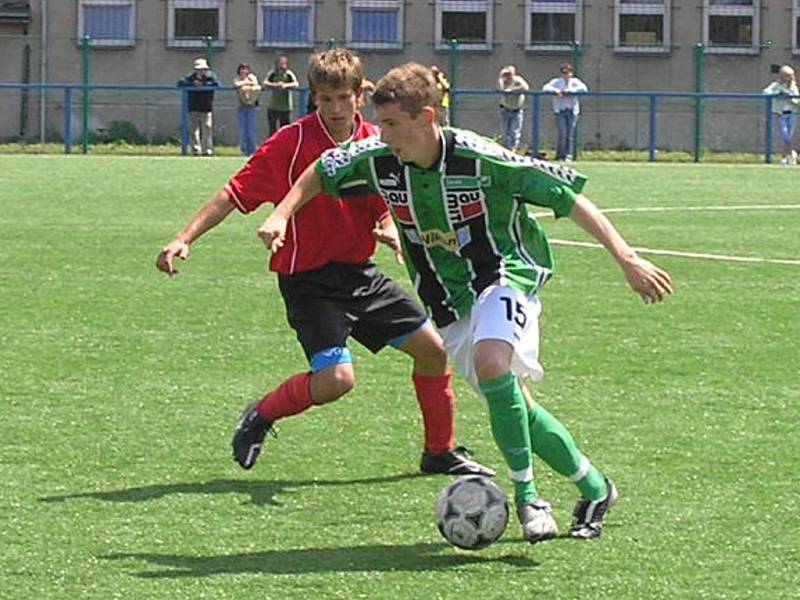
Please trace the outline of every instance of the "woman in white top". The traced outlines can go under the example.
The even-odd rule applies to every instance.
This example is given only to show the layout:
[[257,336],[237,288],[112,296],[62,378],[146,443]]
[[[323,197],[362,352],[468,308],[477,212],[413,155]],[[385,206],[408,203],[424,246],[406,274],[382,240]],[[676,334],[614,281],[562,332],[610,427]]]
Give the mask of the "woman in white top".
[[580,106],[578,98],[572,94],[588,91],[588,87],[581,80],[574,76],[574,67],[568,62],[562,64],[560,70],[561,76],[552,79],[542,87],[543,91],[554,93],[553,106],[557,131],[556,160],[571,161],[574,155],[574,134],[580,112]]
[[763,94],[777,95],[772,104],[773,117],[781,135],[783,143],[783,158],[780,164],[787,165],[797,165],[797,153],[792,147],[792,140],[797,120],[797,112],[800,99],[794,71],[790,66],[785,65],[780,68],[777,80],[772,83],[763,90]]

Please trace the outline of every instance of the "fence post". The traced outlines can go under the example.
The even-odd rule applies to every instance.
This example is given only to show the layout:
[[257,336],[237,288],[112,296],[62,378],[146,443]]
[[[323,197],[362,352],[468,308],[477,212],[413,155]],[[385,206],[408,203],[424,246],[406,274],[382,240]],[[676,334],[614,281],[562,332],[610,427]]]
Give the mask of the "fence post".
[[189,89],[188,87],[181,87],[181,153],[184,157],[188,154],[189,122],[188,99]]
[[[583,46],[580,41],[573,42],[572,55],[572,60],[575,77],[579,77],[581,71],[583,51]],[[580,118],[577,119],[573,133],[574,137],[573,148],[573,159],[577,160],[578,158],[580,141],[581,137],[580,132]]]
[[[29,102],[29,88],[25,87],[21,89],[20,108],[20,119],[19,136],[22,141],[27,136],[28,124]],[[30,61],[31,49],[29,43],[25,43],[23,48],[22,65],[22,73],[21,82],[25,84],[30,84]]]
[[772,126],[772,113],[774,98],[771,94],[770,96],[766,96],[766,107],[765,121],[766,125],[765,130],[765,163],[771,164],[771,158],[773,151]]
[[657,96],[653,93],[650,97],[649,130],[649,162],[656,162],[657,148]]
[[532,126],[532,132],[531,149],[533,158],[537,158],[540,153],[540,111],[541,97],[540,93],[537,92],[532,95],[532,112],[531,116]]
[[89,138],[89,117],[90,101],[89,92],[90,70],[91,42],[90,36],[86,35],[82,37],[82,61],[83,83],[82,131],[82,150],[83,154],[88,154]]
[[703,93],[704,83],[705,49],[703,43],[697,43],[694,48],[695,91],[698,95],[695,98],[695,129],[694,152],[694,162],[700,162],[702,155],[702,138],[703,116],[702,98],[699,94]]
[[572,53],[572,60],[574,71],[574,75],[578,78],[580,75],[582,63],[583,50],[583,46],[580,41],[573,42]]
[[214,52],[213,47],[213,40],[212,36],[208,35],[203,38],[205,45],[205,54],[206,60],[211,67],[213,60],[213,56]]
[[451,86],[450,103],[450,124],[453,128],[458,126],[458,112],[457,108],[458,98],[458,93],[457,91],[459,84],[458,80],[460,56],[459,43],[457,39],[453,38],[449,40],[450,52],[450,82]]
[[64,130],[65,154],[71,154],[72,150],[72,89],[69,85],[64,88]]

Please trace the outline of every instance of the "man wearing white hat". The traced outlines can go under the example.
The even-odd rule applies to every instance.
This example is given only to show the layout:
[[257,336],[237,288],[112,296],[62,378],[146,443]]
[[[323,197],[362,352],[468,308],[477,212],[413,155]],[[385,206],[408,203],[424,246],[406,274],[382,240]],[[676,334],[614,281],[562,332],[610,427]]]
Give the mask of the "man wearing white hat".
[[190,121],[191,142],[193,155],[205,155],[209,156],[213,154],[212,116],[214,95],[213,89],[219,86],[219,82],[215,73],[210,70],[208,62],[203,58],[197,58],[194,62],[193,67],[194,71],[179,81],[178,85],[182,87],[197,88],[213,88],[207,91],[188,91],[188,106]]

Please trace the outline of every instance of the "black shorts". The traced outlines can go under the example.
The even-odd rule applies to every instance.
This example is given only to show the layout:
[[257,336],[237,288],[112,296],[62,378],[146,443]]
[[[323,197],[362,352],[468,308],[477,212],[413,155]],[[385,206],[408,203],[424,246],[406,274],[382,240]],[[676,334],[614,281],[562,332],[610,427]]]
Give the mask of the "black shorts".
[[392,280],[382,274],[373,263],[357,264],[332,263],[319,269],[299,274],[278,276],[279,287],[285,303],[288,322],[295,331],[309,361],[321,350],[345,346],[350,335],[375,354],[392,340],[409,334],[420,328],[429,318],[405,290]]

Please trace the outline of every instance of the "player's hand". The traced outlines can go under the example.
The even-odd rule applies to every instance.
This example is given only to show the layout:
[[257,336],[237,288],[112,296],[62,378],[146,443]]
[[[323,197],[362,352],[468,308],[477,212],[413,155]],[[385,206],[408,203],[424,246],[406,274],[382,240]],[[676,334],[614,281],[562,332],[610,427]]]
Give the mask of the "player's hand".
[[645,304],[649,304],[662,301],[668,295],[674,293],[670,274],[644,259],[637,256],[624,264],[623,269],[628,283],[642,298]]
[[174,258],[176,257],[184,261],[189,258],[190,247],[186,243],[176,239],[170,242],[159,254],[156,261],[156,265],[159,270],[166,273],[171,276],[175,275],[179,272],[174,265]]
[[274,253],[278,251],[284,244],[285,240],[285,234],[288,220],[272,213],[265,221],[257,231],[257,235],[261,238],[268,250]]
[[390,224],[376,227],[373,231],[373,235],[378,242],[383,243],[390,247],[395,254],[396,261],[400,264],[404,264],[404,261],[398,231],[393,222],[390,222]]

